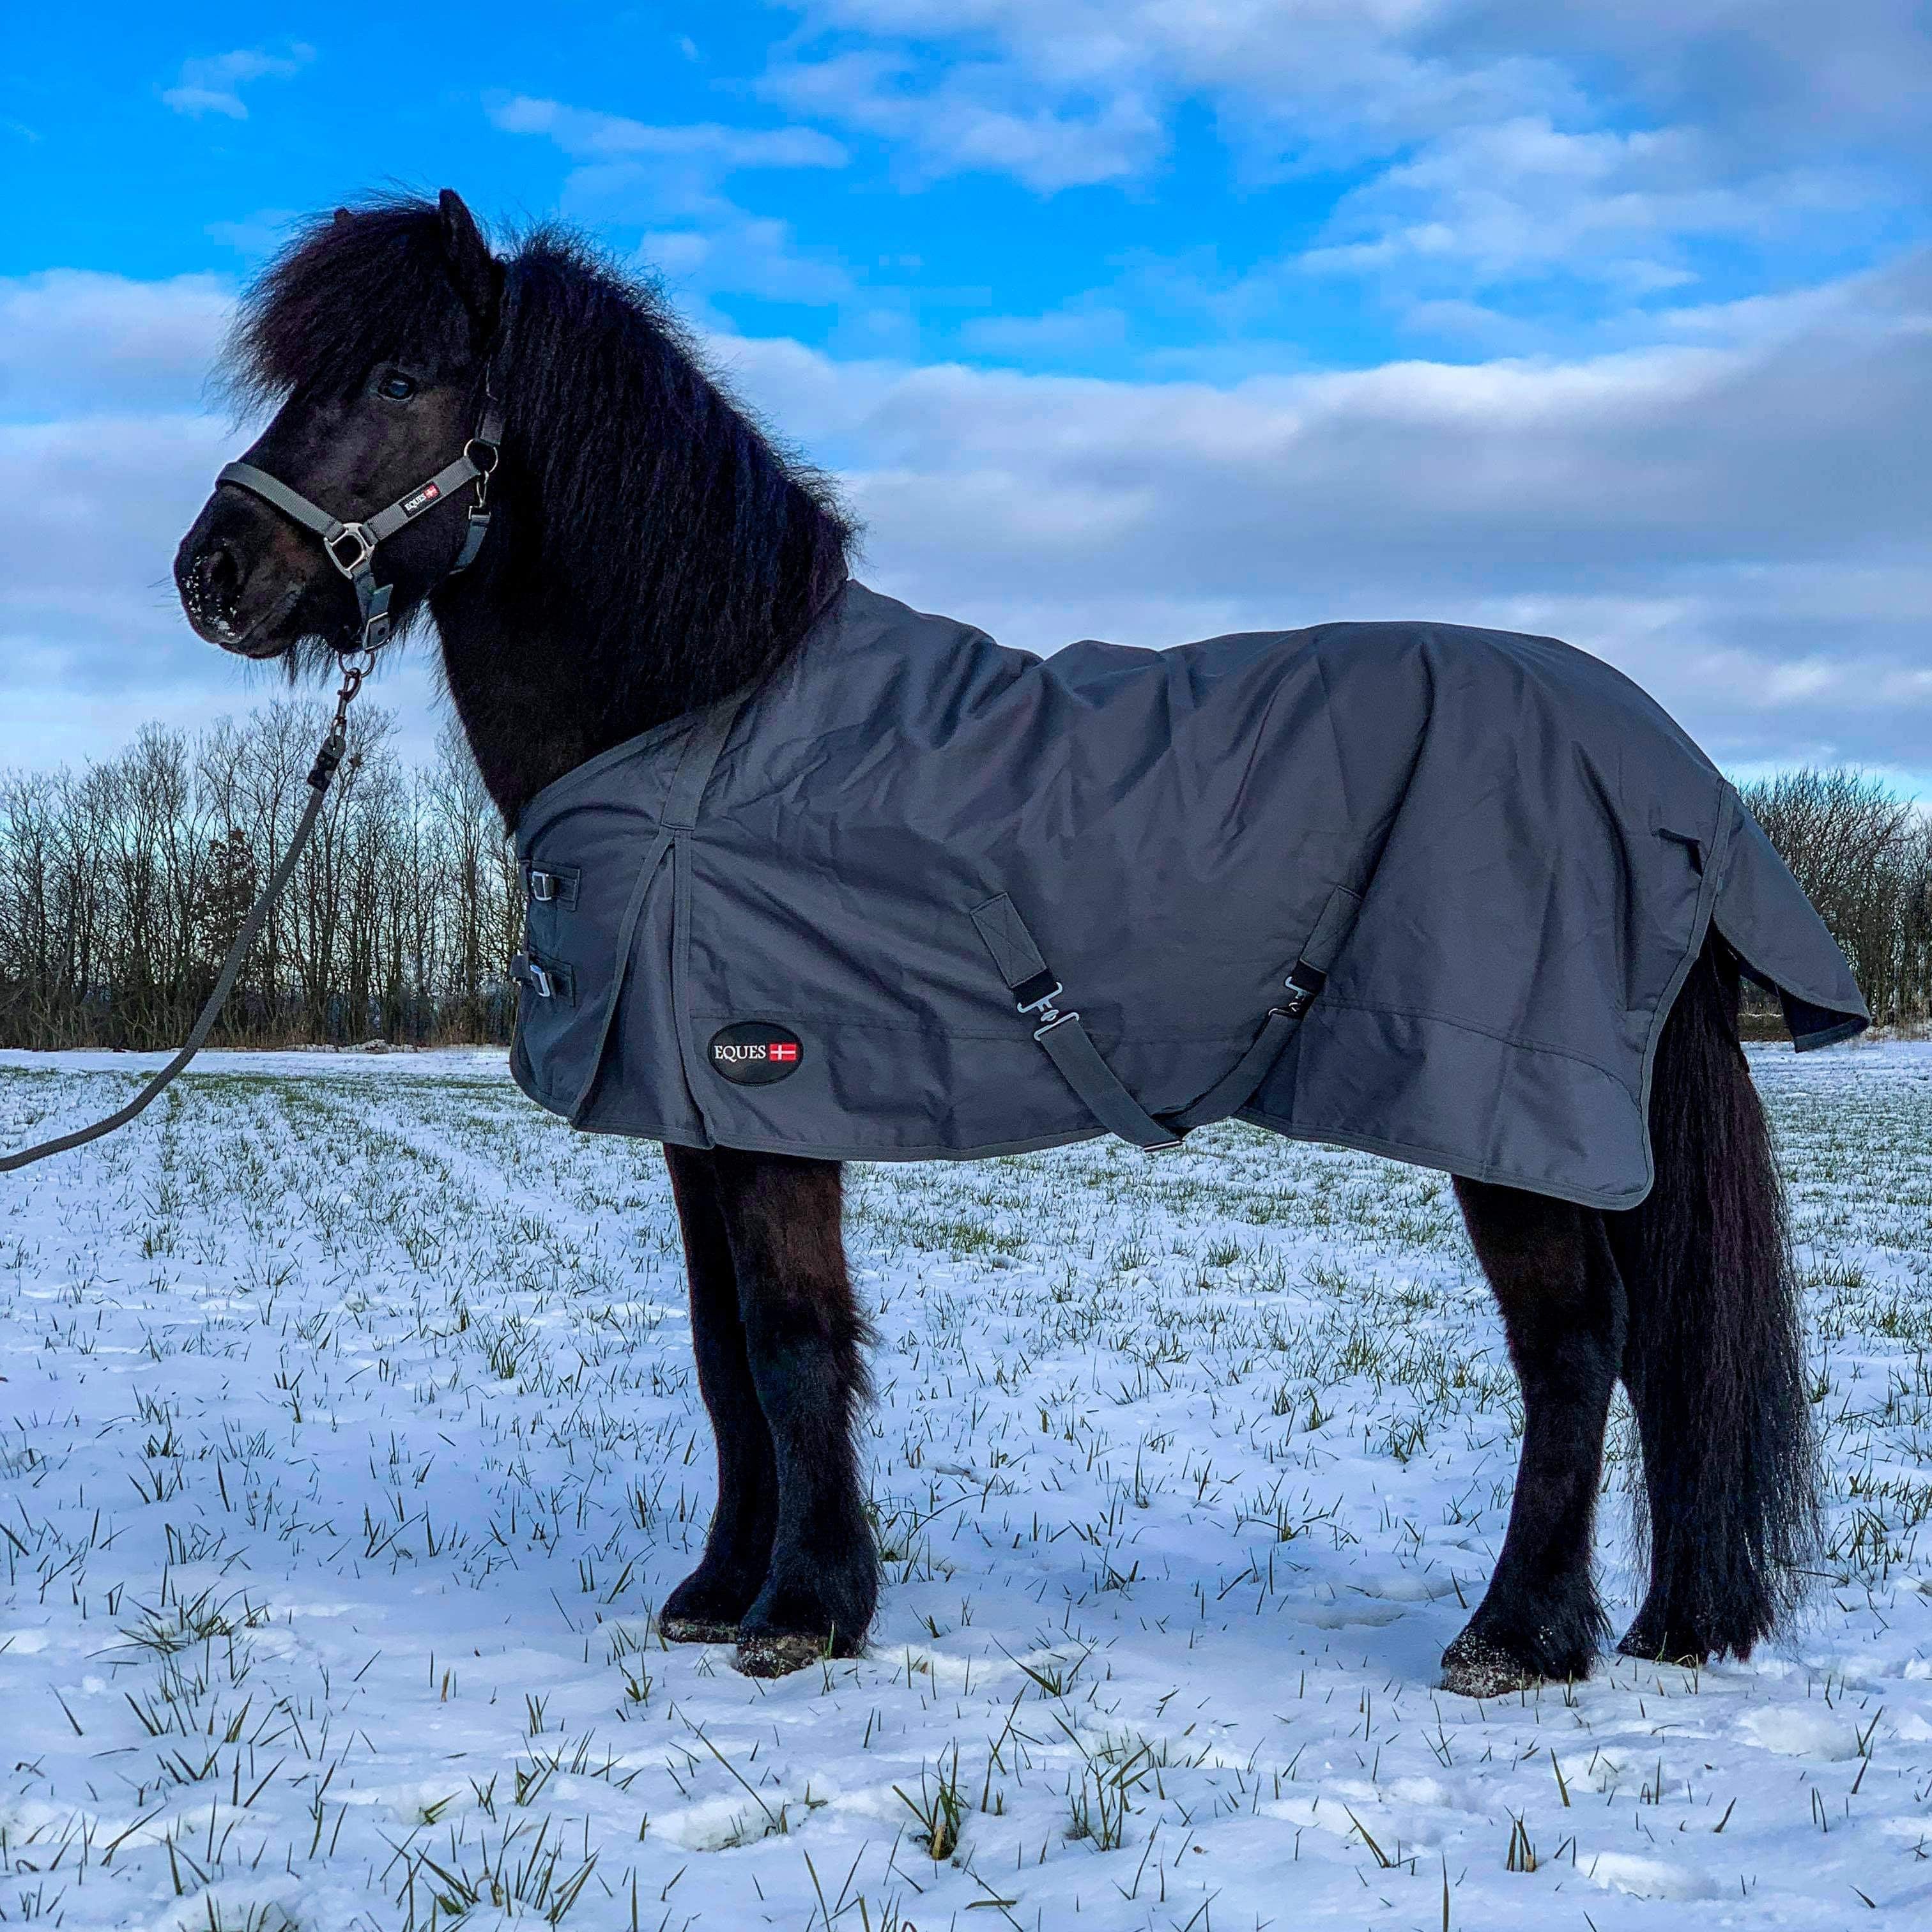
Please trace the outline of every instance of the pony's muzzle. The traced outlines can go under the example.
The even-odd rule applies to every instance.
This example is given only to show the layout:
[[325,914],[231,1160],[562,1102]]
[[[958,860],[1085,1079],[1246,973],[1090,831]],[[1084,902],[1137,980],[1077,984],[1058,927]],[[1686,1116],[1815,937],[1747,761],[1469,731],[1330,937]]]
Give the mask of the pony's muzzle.
[[258,512],[236,492],[222,489],[211,499],[178,549],[173,574],[183,610],[194,630],[205,640],[250,658],[278,655],[291,640],[278,634],[278,628],[302,598],[315,574],[315,560],[285,540],[267,512]]

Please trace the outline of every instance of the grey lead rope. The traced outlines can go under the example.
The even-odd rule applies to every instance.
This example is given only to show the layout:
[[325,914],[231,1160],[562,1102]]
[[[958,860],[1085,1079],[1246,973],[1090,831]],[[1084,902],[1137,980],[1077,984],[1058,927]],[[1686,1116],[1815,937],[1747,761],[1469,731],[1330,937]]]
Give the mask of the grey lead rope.
[[345,753],[346,710],[368,672],[368,664],[346,664],[334,717],[308,779],[313,791],[286,850],[250,911],[226,957],[218,980],[184,1046],[127,1106],[85,1127],[0,1157],[0,1173],[10,1172],[104,1136],[135,1119],[173,1082],[201,1050],[232,988],[244,959],[273,905],[285,889],[314,830],[332,780]]

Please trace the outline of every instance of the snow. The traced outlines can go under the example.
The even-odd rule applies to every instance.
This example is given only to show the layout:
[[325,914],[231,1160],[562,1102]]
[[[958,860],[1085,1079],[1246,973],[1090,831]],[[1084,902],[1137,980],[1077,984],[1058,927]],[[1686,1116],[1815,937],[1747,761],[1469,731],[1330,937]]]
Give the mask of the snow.
[[[496,1053],[212,1054],[133,1128],[0,1185],[0,1921],[182,1932],[391,1932],[458,1924],[710,1928],[1430,1927],[1491,1928],[1905,1924],[1932,1908],[1932,1046],[1892,1042],[1808,1057],[1754,1052],[1791,1175],[1828,1476],[1829,1551],[1802,1630],[1750,1663],[1691,1672],[1606,1659],[1588,1684],[1478,1705],[1437,1689],[1437,1657],[1482,1590],[1504,1525],[1520,1419],[1498,1327],[1441,1176],[1223,1127],[1154,1160],[1108,1143],[974,1166],[854,1169],[850,1235],[856,1276],[881,1335],[866,1442],[888,1582],[869,1655],[767,1684],[738,1677],[727,1651],[661,1647],[650,1612],[695,1557],[711,1500],[711,1446],[692,1373],[674,1219],[654,1149],[568,1132],[516,1094]],[[159,1056],[0,1054],[0,1145],[18,1145],[117,1105]],[[1632,1610],[1619,1452],[1609,1474],[1600,1557],[1613,1617]],[[936,1862],[915,1812],[946,1826],[942,1794],[957,1794],[957,1847]]]

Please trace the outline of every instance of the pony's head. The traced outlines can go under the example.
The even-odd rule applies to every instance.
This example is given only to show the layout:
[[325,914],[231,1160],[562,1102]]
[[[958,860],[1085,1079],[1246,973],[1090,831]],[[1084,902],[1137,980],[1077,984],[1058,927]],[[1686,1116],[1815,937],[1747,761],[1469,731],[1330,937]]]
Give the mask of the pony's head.
[[[180,547],[175,572],[188,618],[202,638],[246,656],[316,670],[365,638],[364,599],[386,587],[389,625],[400,628],[427,608],[436,620],[444,679],[493,793],[507,812],[572,762],[776,671],[845,580],[852,530],[827,480],[777,445],[706,367],[700,347],[650,280],[607,259],[568,228],[537,225],[496,260],[459,196],[446,190],[437,201],[389,196],[310,224],[270,266],[244,303],[227,362],[230,383],[244,402],[276,410],[267,430],[219,484]],[[500,405],[502,464],[490,478],[488,538],[472,546],[476,468],[488,467]],[[374,568],[350,578],[364,536],[325,548],[342,524],[371,525]]]
[[[242,459],[344,524],[358,523],[404,496],[458,457],[477,428],[502,304],[503,274],[460,197],[446,189],[437,203],[391,197],[312,224],[272,266],[244,306],[230,354],[230,379],[244,401],[279,406],[268,428]],[[179,545],[175,577],[188,620],[202,638],[251,658],[300,660],[301,648],[340,652],[362,635],[362,614],[350,578],[332,562],[318,536],[249,489],[226,481],[219,484]],[[376,574],[390,586],[392,619],[405,625],[457,562],[466,538],[460,491],[425,508],[380,546]]]

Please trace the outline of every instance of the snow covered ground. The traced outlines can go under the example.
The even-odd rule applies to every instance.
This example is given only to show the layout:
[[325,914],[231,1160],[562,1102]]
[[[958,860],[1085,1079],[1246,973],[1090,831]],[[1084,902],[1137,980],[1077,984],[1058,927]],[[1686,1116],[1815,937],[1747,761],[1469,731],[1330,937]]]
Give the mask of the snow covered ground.
[[[1505,1520],[1520,1418],[1496,1321],[1440,1177],[1226,1127],[1154,1162],[1112,1144],[968,1167],[855,1169],[850,1244],[883,1338],[868,1445],[888,1584],[871,1654],[767,1684],[736,1676],[726,1652],[660,1647],[650,1610],[694,1558],[710,1504],[711,1446],[691,1370],[674,1222],[654,1149],[572,1134],[518,1096],[494,1054],[214,1056],[134,1129],[0,1186],[0,1922],[246,1932],[549,1923],[589,1928],[1137,1928],[1850,1926],[1932,1918],[1932,1047],[1756,1055],[1794,1182],[1830,1486],[1831,1545],[1809,1625],[1790,1649],[1700,1674],[1606,1660],[1588,1684],[1480,1706],[1436,1689],[1436,1658],[1482,1588]],[[144,1060],[0,1054],[0,1145],[116,1103]],[[1601,1556],[1614,1614],[1630,1612],[1620,1460],[1610,1472]]]

